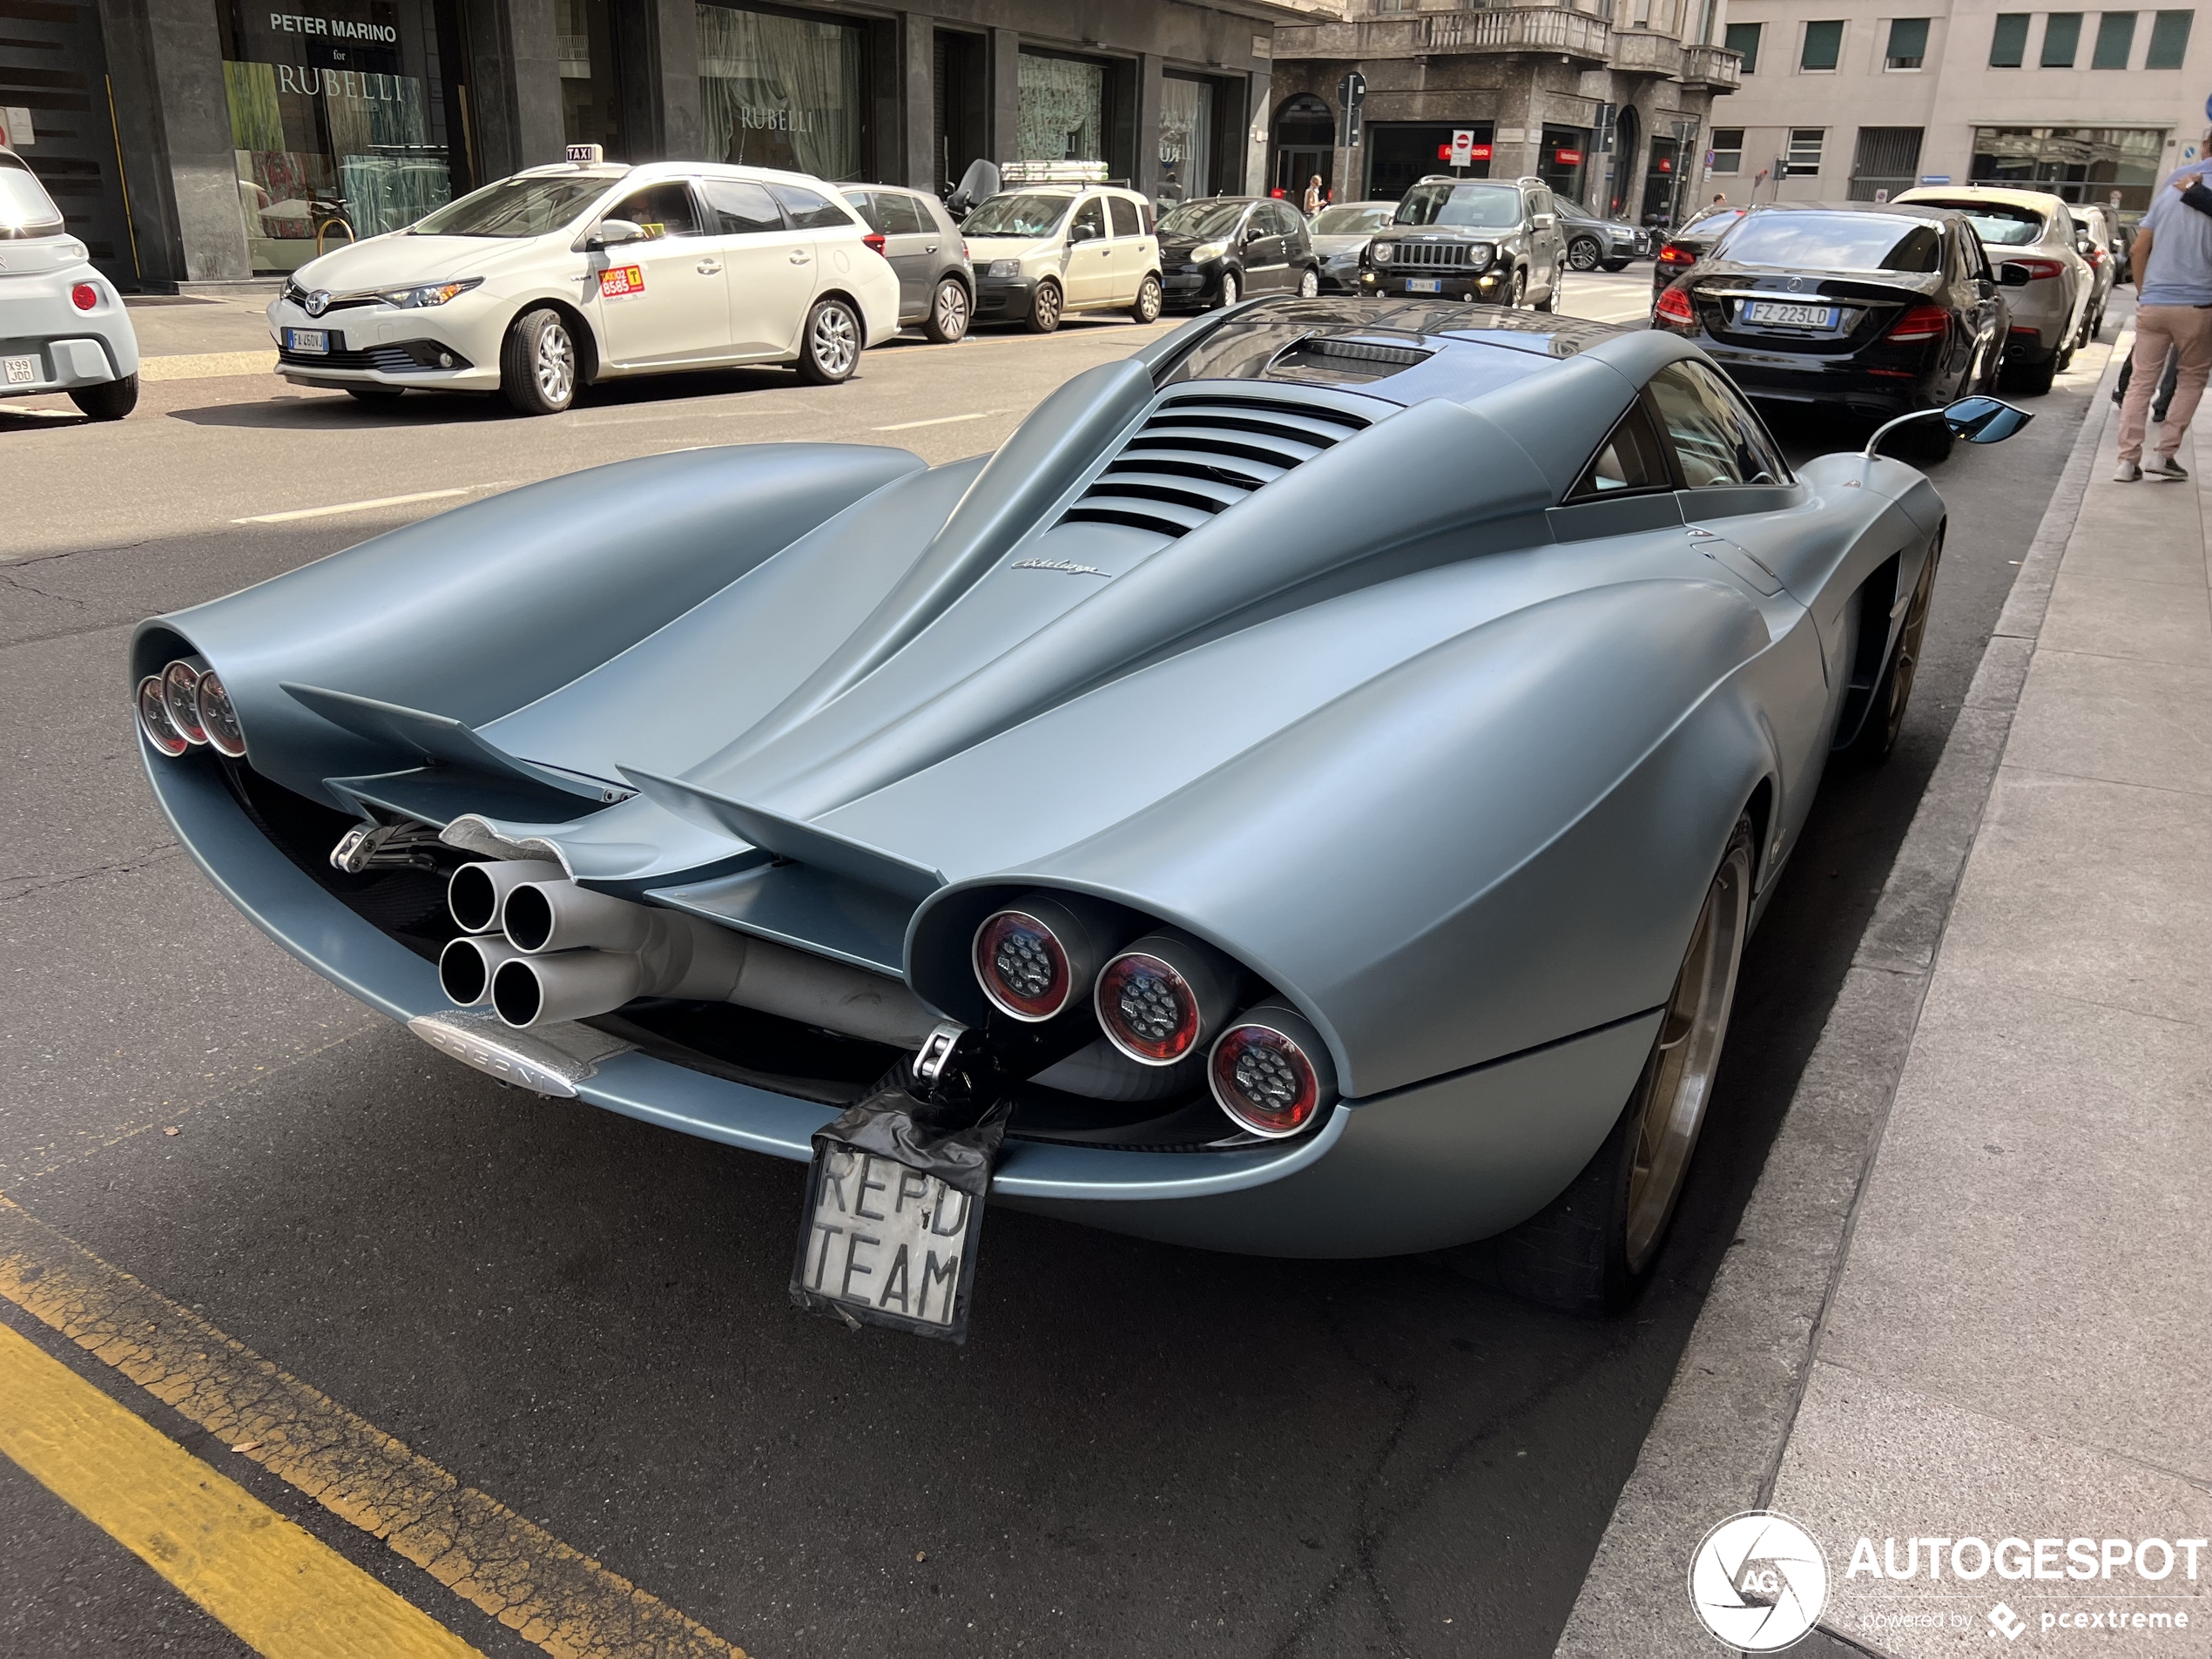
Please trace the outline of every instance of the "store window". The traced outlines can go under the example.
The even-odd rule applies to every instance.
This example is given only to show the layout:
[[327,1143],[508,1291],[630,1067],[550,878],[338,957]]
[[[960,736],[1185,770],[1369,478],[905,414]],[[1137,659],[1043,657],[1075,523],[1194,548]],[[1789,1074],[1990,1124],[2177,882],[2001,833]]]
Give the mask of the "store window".
[[627,148],[622,122],[620,84],[614,36],[610,19],[610,0],[556,0],[556,37],[565,141],[570,144],[598,143],[610,158],[624,158]]
[[1164,205],[1216,193],[1214,168],[1217,88],[1211,80],[1169,73],[1163,78],[1161,87],[1161,122],[1157,156],[1161,172],[1157,199]]
[[1542,129],[1536,173],[1554,193],[1579,202],[1584,196],[1591,152],[1588,130],[1547,124]]
[[1804,26],[1799,70],[1807,72],[1829,72],[1837,70],[1844,24],[1842,20],[1809,21]]
[[2023,66],[2031,13],[2000,13],[1994,19],[1988,64],[1992,67],[2020,68]]
[[[1368,177],[1364,199],[1396,200],[1420,179],[1429,174],[1447,173],[1467,179],[1487,179],[1492,174],[1493,124],[1487,121],[1469,121],[1456,128],[1451,124],[1372,124],[1365,130]],[[1451,166],[1453,133],[1460,129],[1472,132],[1471,164],[1462,169]]]
[[1018,67],[1017,158],[1031,160],[1104,160],[1108,156],[1107,69],[1102,63],[1023,51]]
[[1971,183],[2025,187],[2055,194],[2070,202],[2112,203],[2116,198],[2122,214],[2139,214],[2148,208],[2160,168],[2167,132],[2166,128],[1976,128],[1970,175]]
[[1930,19],[1925,17],[1891,19],[1884,66],[1889,71],[1918,71],[1923,67],[1928,40]]
[[697,7],[703,154],[711,160],[800,172],[840,180],[861,177],[867,148],[865,37],[862,27],[840,21],[702,3]]
[[1734,175],[1740,172],[1744,143],[1744,128],[1714,129],[1712,135],[1710,170],[1716,175]]
[[1725,47],[1741,56],[1740,71],[1743,76],[1756,73],[1764,26],[1763,23],[1729,23],[1725,30]]
[[314,16],[296,15],[235,3],[218,14],[223,34],[223,68],[241,212],[253,270],[265,275],[289,273],[334,246],[404,227],[472,186],[462,132],[462,93],[445,67],[459,62],[458,24],[448,0],[331,0]]

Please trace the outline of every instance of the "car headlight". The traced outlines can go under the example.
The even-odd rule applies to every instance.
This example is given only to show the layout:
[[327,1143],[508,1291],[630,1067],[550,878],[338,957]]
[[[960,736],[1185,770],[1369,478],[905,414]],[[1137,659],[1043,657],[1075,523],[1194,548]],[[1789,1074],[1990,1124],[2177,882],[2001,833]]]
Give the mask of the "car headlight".
[[1001,280],[1018,278],[1021,270],[1020,262],[1016,258],[990,260],[985,273],[988,278]]
[[1468,261],[1471,268],[1478,272],[1487,270],[1493,262],[1495,256],[1495,248],[1491,245],[1477,244],[1470,246],[1468,253]]
[[478,277],[384,292],[377,297],[399,308],[417,308],[439,307],[480,286],[483,279]]
[[1393,256],[1395,250],[1394,243],[1379,241],[1370,245],[1372,260],[1377,263],[1388,263]]
[[1226,251],[1226,244],[1216,241],[1200,245],[1193,248],[1188,258],[1194,263],[1203,263],[1221,258]]

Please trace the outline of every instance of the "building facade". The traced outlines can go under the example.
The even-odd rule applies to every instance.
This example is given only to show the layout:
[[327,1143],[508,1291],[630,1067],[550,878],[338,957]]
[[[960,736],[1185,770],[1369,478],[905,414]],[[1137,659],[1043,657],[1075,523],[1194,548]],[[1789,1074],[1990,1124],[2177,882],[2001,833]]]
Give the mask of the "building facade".
[[[1393,199],[1424,174],[1455,172],[1468,177],[1541,176],[1554,191],[1603,215],[1652,224],[1672,222],[1689,210],[1714,95],[1736,84],[1737,57],[1723,44],[1730,0],[1575,0],[1575,3],[1474,6],[1418,0],[1352,0],[1343,19],[1286,25],[1277,30],[1270,151],[1271,183],[1295,196],[1316,173],[1336,199]],[[1346,145],[1339,89],[1352,71],[1366,79],[1359,143]],[[1467,165],[1453,167],[1454,133],[1470,133]]]
[[799,169],[827,177],[942,187],[975,159],[1103,159],[1113,175],[1162,199],[1242,191],[1263,169],[1274,26],[1309,14],[1271,0],[941,0],[921,6],[686,0],[22,0],[0,42],[0,122],[111,276],[125,287],[162,287],[282,275],[330,246],[407,225],[434,206],[522,167],[559,159],[567,143],[596,142],[614,159],[698,158]]
[[1740,86],[1714,105],[1709,188],[1737,201],[1875,199],[1919,184],[1994,184],[2049,190],[2071,200],[2116,203],[2126,223],[2141,216],[2158,180],[2183,161],[2197,159],[2207,122],[2203,99],[2212,83],[2212,45],[2191,8],[2101,12],[2010,10],[2006,0],[1732,0],[1725,37],[1743,57]]

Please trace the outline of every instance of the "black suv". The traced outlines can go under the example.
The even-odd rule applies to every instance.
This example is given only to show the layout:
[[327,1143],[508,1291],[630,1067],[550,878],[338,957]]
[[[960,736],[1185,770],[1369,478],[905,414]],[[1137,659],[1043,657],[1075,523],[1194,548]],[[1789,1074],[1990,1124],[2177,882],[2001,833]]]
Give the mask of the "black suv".
[[1542,311],[1554,310],[1566,264],[1566,240],[1550,189],[1534,176],[1507,182],[1431,176],[1408,189],[1389,226],[1376,233],[1363,262],[1359,291],[1371,295],[1433,295],[1518,307],[1527,302]]

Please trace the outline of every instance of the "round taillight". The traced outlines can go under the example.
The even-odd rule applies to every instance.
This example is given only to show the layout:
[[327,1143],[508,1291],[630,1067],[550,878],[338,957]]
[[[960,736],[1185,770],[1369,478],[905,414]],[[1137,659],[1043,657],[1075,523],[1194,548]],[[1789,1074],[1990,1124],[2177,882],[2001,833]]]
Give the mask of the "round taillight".
[[72,288],[71,293],[72,304],[81,311],[91,311],[98,306],[100,297],[98,290],[90,283],[78,283]]
[[985,994],[996,1007],[1020,1020],[1037,1022],[1053,1017],[1068,1005],[1075,988],[1069,954],[1060,937],[1045,921],[1020,910],[1009,909],[993,914],[979,928],[974,943],[974,968]]
[[1248,1011],[1226,1028],[1213,1047],[1208,1069],[1210,1088],[1218,1106],[1242,1128],[1262,1138],[1282,1138],[1302,1132],[1338,1097],[1333,1066],[1312,1025],[1286,1005],[1269,1003]]
[[208,741],[199,710],[198,691],[200,672],[192,663],[181,659],[171,662],[162,674],[164,697],[174,729],[190,743],[199,744]]
[[153,746],[166,756],[181,756],[191,746],[188,739],[175,727],[165,698],[164,676],[150,674],[140,682],[136,695],[138,716],[142,732]]
[[247,751],[242,728],[233,705],[219,677],[212,670],[199,673],[196,688],[196,707],[206,740],[218,752],[233,759],[243,758]]
[[1170,1066],[1197,1050],[1233,1005],[1239,974],[1234,965],[1218,952],[1180,933],[1165,931],[1139,939],[1110,960],[1099,975],[1094,993],[1094,1010],[1109,1040],[1126,1055],[1147,1065]]

